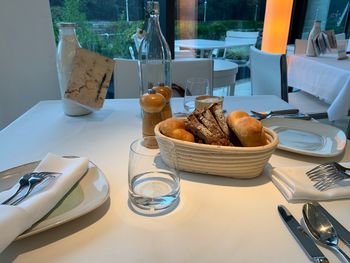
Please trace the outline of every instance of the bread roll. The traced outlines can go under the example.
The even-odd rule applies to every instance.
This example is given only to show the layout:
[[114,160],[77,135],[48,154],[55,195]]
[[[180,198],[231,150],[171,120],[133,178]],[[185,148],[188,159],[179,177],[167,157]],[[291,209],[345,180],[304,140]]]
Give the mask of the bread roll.
[[167,136],[174,130],[177,129],[185,129],[184,119],[170,118],[161,122],[159,128],[161,133]]
[[193,134],[184,129],[176,129],[174,130],[173,130],[169,137],[176,139],[182,140],[185,141],[193,142],[195,141],[194,136]]
[[249,116],[246,112],[231,112],[227,118],[227,122],[232,131],[236,134],[242,145],[248,147],[252,147],[266,145],[267,143],[266,135],[261,122],[254,118]]
[[233,124],[235,121],[243,117],[248,117],[249,115],[249,114],[243,111],[234,111],[230,113],[229,114],[227,118],[227,121],[230,126],[229,122],[230,123]]
[[176,139],[192,142],[194,142],[194,135],[186,130],[185,128],[184,119],[169,118],[162,122],[160,124],[159,128],[161,133],[166,136],[169,137]]

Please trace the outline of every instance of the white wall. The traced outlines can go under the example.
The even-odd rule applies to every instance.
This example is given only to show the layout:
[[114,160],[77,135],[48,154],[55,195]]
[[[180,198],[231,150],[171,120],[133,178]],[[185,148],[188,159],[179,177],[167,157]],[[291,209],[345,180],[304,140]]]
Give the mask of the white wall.
[[0,130],[11,122],[31,107],[41,100],[60,98],[55,62],[56,49],[54,39],[51,17],[48,0],[1,0],[0,3]]

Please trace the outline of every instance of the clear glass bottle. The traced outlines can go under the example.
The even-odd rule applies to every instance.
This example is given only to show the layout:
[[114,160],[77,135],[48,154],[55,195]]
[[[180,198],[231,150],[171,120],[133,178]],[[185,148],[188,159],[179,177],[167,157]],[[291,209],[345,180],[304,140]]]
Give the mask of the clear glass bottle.
[[309,34],[308,39],[307,47],[306,51],[306,55],[309,56],[318,56],[318,52],[315,49],[315,47],[313,43],[314,38],[321,32],[321,21],[317,20],[315,20],[312,28]]
[[59,31],[59,41],[57,49],[56,62],[59,84],[62,98],[63,108],[65,114],[71,116],[78,116],[85,115],[91,113],[91,110],[86,108],[71,100],[63,98],[72,72],[73,62],[74,57],[77,49],[81,47],[76,37],[75,28],[76,27],[75,23],[67,23],[63,22],[57,24]]
[[171,63],[171,53],[168,45],[161,31],[159,20],[159,2],[153,1],[147,1],[147,15],[148,17],[146,34],[140,46],[139,53],[139,62],[140,84],[140,96],[147,93],[148,89],[157,86],[161,83],[171,88],[171,75],[170,71]]

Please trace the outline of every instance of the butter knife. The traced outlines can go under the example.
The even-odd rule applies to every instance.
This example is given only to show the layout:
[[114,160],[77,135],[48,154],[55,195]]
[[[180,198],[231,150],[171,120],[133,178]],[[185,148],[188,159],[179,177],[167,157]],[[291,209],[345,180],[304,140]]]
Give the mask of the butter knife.
[[287,208],[282,205],[279,205],[278,208],[279,213],[289,229],[292,233],[295,238],[304,250],[308,256],[313,262],[318,263],[329,263],[329,261],[319,249],[313,241],[305,232],[298,222],[289,211]]
[[329,213],[317,202],[313,202],[313,204],[317,211],[317,209],[324,213],[329,220],[333,225],[339,237],[346,245],[350,247],[350,232],[342,225]]
[[287,118],[298,119],[307,120],[311,120],[311,117],[307,114],[301,113],[297,113],[295,114],[291,114],[275,115],[271,116],[274,118]]
[[295,114],[299,113],[299,109],[286,109],[284,110],[275,110],[271,111],[271,114],[274,115],[280,115]]
[[262,112],[251,110],[249,111],[253,114],[250,115],[258,119],[264,119],[276,116],[296,115],[299,114],[299,110],[297,109],[287,109],[283,110],[276,110],[272,111]]

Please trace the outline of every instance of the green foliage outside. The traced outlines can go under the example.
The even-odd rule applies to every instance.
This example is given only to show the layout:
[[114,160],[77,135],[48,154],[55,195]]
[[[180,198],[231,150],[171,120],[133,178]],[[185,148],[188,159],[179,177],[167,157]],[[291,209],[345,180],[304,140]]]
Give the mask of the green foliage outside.
[[64,0],[63,6],[51,6],[52,17],[56,42],[59,42],[59,34],[57,26],[57,22],[75,22],[77,25],[76,34],[77,32],[77,37],[82,47],[96,52],[111,58],[118,57],[130,58],[129,46],[133,46],[133,41],[132,36],[136,31],[137,27],[141,26],[142,21],[138,21],[126,22],[122,14],[119,20],[115,22],[111,22],[106,26],[103,29],[104,34],[98,30],[94,30],[93,26],[93,22],[88,22],[85,13],[81,10],[85,9],[85,0]]
[[[142,27],[144,21],[133,21],[127,22],[123,11],[115,21],[102,23],[102,29],[95,26],[93,21],[88,21],[87,5],[91,5],[91,0],[64,0],[62,5],[51,5],[52,16],[56,41],[58,42],[59,38],[59,34],[57,26],[57,22],[75,22],[77,25],[77,36],[80,43],[83,47],[111,58],[130,58],[129,46],[135,50],[134,43],[132,37],[138,27]],[[223,21],[198,22],[196,26],[197,28],[197,37],[205,39],[224,39],[227,30],[255,31],[262,28],[262,22],[250,20],[221,20]],[[242,60],[247,59],[249,48],[241,48],[228,49],[226,56],[228,58]],[[178,39],[179,26],[180,22],[177,22],[175,28],[175,39]],[[182,36],[182,38],[186,38],[186,35]],[[97,24],[101,25],[101,22]]]

